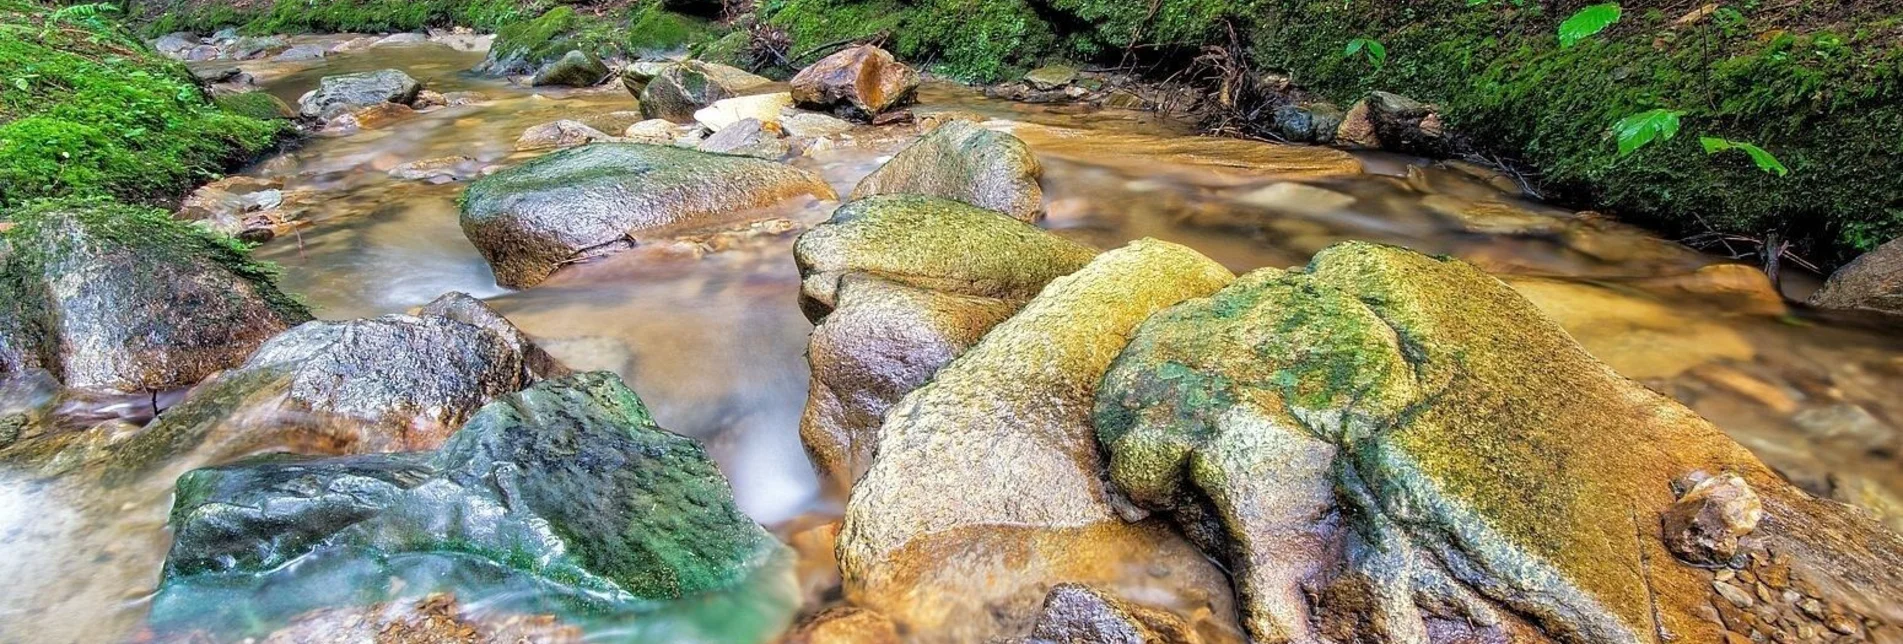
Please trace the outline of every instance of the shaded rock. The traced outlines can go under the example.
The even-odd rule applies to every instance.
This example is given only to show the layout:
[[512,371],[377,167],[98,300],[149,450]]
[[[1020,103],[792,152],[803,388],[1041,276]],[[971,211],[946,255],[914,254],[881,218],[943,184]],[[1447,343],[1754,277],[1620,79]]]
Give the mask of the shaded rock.
[[1354,104],[1343,117],[1334,137],[1336,143],[1353,147],[1393,150],[1436,155],[1446,150],[1444,125],[1435,107],[1398,95],[1385,92],[1373,92],[1369,96]]
[[521,151],[567,148],[598,142],[609,142],[618,141],[616,137],[595,129],[579,121],[565,119],[530,127],[515,141],[514,150]]
[[917,72],[897,61],[889,52],[872,45],[858,45],[828,56],[805,68],[791,79],[792,99],[802,106],[825,110],[835,109],[861,119],[867,119],[910,102],[920,82]]
[[1161,312],[1145,323],[1105,377],[1094,418],[1113,482],[1140,506],[1170,514],[1206,551],[1229,562],[1246,601],[1245,622],[1255,639],[1361,637],[1384,641],[1521,641],[1525,637],[1584,642],[1723,641],[1709,571],[1678,562],[1667,549],[1661,515],[1678,502],[1673,483],[1695,471],[1733,473],[1758,494],[1766,516],[1748,541],[1789,557],[1791,579],[1806,578],[1821,593],[1862,615],[1893,621],[1903,584],[1903,540],[1846,507],[1809,498],[1691,411],[1601,365],[1536,308],[1497,280],[1465,264],[1362,242],[1324,249],[1304,271],[1257,270],[1216,295]]
[[313,44],[303,44],[289,47],[272,58],[276,62],[291,62],[321,60],[329,54],[329,48],[323,45]]
[[1043,66],[1028,72],[1023,76],[1024,80],[1037,90],[1051,90],[1070,85],[1077,78],[1078,70],[1073,66],[1060,64]]
[[730,125],[748,119],[776,125],[781,121],[781,110],[792,106],[789,93],[761,94],[723,99],[695,112],[693,116],[694,120],[708,129],[717,132]]
[[910,194],[945,198],[1004,213],[1028,222],[1037,220],[1042,214],[1041,166],[1028,147],[1014,136],[989,130],[967,121],[955,120],[944,123],[921,138],[857,184],[851,198],[856,200],[877,195]]
[[521,289],[546,279],[560,265],[619,250],[660,231],[719,223],[721,216],[767,206],[802,195],[823,199],[836,198],[829,186],[815,175],[777,163],[659,146],[618,143],[599,143],[548,154],[473,182],[462,197],[461,228],[493,267],[499,284]]
[[418,92],[417,96],[412,101],[410,106],[416,110],[426,110],[450,105],[449,97],[439,92],[425,89]]
[[697,149],[706,152],[739,155],[771,160],[781,160],[790,153],[790,146],[774,133],[768,131],[763,123],[750,117],[731,124],[700,142]]
[[1814,307],[1870,310],[1903,316],[1903,237],[1891,241],[1861,256],[1831,275],[1825,286],[1810,297],[1808,303]]
[[262,57],[272,52],[284,49],[288,45],[281,36],[271,36],[248,36],[240,37],[224,48],[222,57],[239,60],[248,60]]
[[1724,564],[1739,554],[1739,540],[1754,531],[1762,520],[1764,511],[1760,499],[1747,483],[1738,475],[1728,473],[1715,476],[1702,472],[1694,472],[1685,483],[1690,487],[1661,516],[1664,545],[1682,560],[1696,564],[1713,565]]
[[150,42],[150,46],[156,51],[169,57],[182,59],[188,51],[200,45],[202,41],[195,35],[188,32],[175,32],[163,35]]
[[276,287],[274,273],[253,263],[227,240],[169,218],[164,213],[131,206],[54,202],[39,207],[17,209],[8,214],[17,227],[5,233],[12,251],[0,251],[0,379],[41,367],[70,388],[106,392],[164,391],[192,385],[212,373],[240,363],[264,340],[311,317],[305,308]]
[[1052,281],[1035,299],[893,408],[880,432],[876,458],[847,503],[838,550],[848,600],[887,615],[923,641],[974,641],[1027,631],[1050,584],[1068,581],[1087,584],[1123,596],[1144,596],[1161,608],[1189,614],[1208,610],[1217,624],[1232,619],[1226,583],[1217,570],[1156,520],[1128,523],[1115,512],[1090,429],[1089,406],[1104,369],[1134,327],[1159,308],[1215,290],[1232,279],[1227,270],[1186,248],[1149,239],[1103,254],[1073,274]]
[[497,608],[554,607],[638,618],[640,632],[707,641],[754,640],[785,626],[794,607],[788,552],[734,506],[728,483],[695,441],[657,428],[642,402],[612,374],[590,373],[546,381],[485,407],[437,451],[324,458],[275,455],[189,472],[179,482],[170,522],[175,535],[150,619],[158,630],[213,624],[251,630],[314,608],[359,605],[452,590],[468,601],[495,601]]
[[1201,644],[1202,638],[1176,615],[1130,603],[1080,584],[1064,583],[1054,587],[1046,597],[1042,610],[1026,643],[1064,644],[1082,642],[1109,644]]
[[558,59],[549,63],[536,72],[531,81],[531,86],[555,86],[590,87],[599,84],[609,76],[610,71],[595,54],[576,50],[570,50]]
[[678,122],[690,122],[695,112],[720,100],[741,95],[749,89],[770,84],[770,80],[735,68],[708,62],[690,60],[670,65],[643,86],[638,96],[643,114],[650,118],[663,118]]
[[837,209],[829,221],[800,236],[793,251],[802,276],[801,304],[809,319],[818,321],[834,308],[840,279],[849,273],[862,273],[895,283],[946,293],[1022,301],[1035,296],[1051,279],[1077,271],[1097,254],[1095,250],[1006,216],[953,201],[908,195],[890,195],[853,201]]
[[400,71],[392,69],[331,76],[321,78],[318,88],[299,98],[299,114],[307,118],[329,118],[348,112],[386,102],[407,104],[413,100],[421,87],[417,81]]
[[869,467],[886,412],[905,394],[924,384],[943,367],[979,341],[987,331],[1017,312],[1023,301],[944,293],[888,282],[859,273],[848,273],[840,280],[836,298],[838,306],[814,327],[806,354],[812,369],[812,384],[800,425],[801,440],[827,488],[842,496]]
[[1278,107],[1273,116],[1273,126],[1289,142],[1326,144],[1334,141],[1338,130],[1342,125],[1345,113],[1332,103],[1289,104]]

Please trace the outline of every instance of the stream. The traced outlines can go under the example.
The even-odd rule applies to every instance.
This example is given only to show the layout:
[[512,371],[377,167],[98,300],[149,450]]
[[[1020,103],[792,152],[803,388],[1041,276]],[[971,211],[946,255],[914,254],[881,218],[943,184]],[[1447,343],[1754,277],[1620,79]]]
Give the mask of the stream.
[[[1508,281],[1617,371],[1687,404],[1811,493],[1863,506],[1903,527],[1903,437],[1903,336],[1869,318],[1830,316],[1778,301],[1760,275],[1599,216],[1559,208],[1522,197],[1511,179],[1474,166],[1381,154],[1358,155],[1361,172],[1340,173],[1335,151],[1198,137],[1191,126],[1141,112],[1024,105],[989,99],[973,88],[928,81],[915,113],[971,112],[1025,140],[1044,164],[1045,228],[1103,249],[1148,236],[1188,245],[1236,271],[1299,265],[1329,243],[1358,238],[1460,257]],[[457,224],[460,181],[437,184],[388,176],[399,163],[460,155],[504,166],[535,156],[512,148],[522,130],[558,119],[577,119],[614,134],[638,117],[634,100],[618,84],[596,89],[530,89],[467,73],[485,54],[426,43],[337,54],[320,61],[244,63],[267,90],[293,104],[327,74],[399,68],[438,92],[478,92],[486,98],[342,135],[317,135],[242,172],[279,180],[306,225],[261,246],[258,256],[283,266],[283,288],[305,299],[322,320],[404,313],[452,290],[482,298],[571,368],[617,372],[647,402],[660,426],[700,440],[731,481],[741,510],[778,533],[838,516],[844,501],[823,493],[796,432],[807,393],[807,323],[795,302],[800,282],[790,251],[798,232],[826,220],[836,203],[796,200],[754,216],[791,224],[694,244],[647,246],[563,269],[546,282],[521,292],[503,289]],[[170,538],[165,523],[176,473],[212,463],[187,461],[133,484],[108,489],[0,474],[0,642],[85,642],[138,640]],[[790,162],[821,175],[842,195],[920,133],[921,126],[859,126]],[[1795,274],[1785,280],[1786,296],[1800,300],[1819,280]],[[98,431],[125,431],[126,421],[109,418]]]

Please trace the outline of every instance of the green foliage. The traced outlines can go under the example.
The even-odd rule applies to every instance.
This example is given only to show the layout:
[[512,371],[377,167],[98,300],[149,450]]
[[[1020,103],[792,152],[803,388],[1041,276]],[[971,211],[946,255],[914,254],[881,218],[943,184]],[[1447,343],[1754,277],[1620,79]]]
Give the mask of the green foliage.
[[1759,169],[1767,173],[1782,177],[1790,174],[1790,170],[1769,152],[1751,143],[1735,141],[1717,137],[1700,137],[1701,144],[1707,155],[1713,155],[1726,151],[1735,150],[1745,152]]
[[1386,47],[1379,41],[1363,37],[1358,37],[1349,41],[1343,53],[1344,57],[1351,58],[1359,54],[1364,54],[1369,62],[1376,67],[1380,67],[1385,64],[1387,57]]
[[897,39],[896,45],[900,54],[912,59],[930,61],[930,69],[954,78],[971,81],[992,81],[1016,76],[1038,62],[1039,53],[1051,51],[1057,43],[1056,33],[1025,0],[930,0],[917,8]]
[[153,53],[98,12],[69,14],[67,19],[53,23],[54,10],[18,0],[0,0],[0,71],[6,82],[0,85],[0,209],[43,197],[108,195],[135,202],[162,202],[175,199],[191,186],[271,146],[287,131],[286,125],[237,115],[211,104],[184,67]]
[[1621,157],[1628,156],[1651,143],[1667,141],[1674,137],[1680,130],[1682,111],[1662,109],[1653,109],[1623,118],[1614,125],[1613,130]]
[[1622,8],[1616,3],[1604,3],[1584,8],[1562,23],[1558,29],[1561,47],[1571,47],[1583,40],[1604,31],[1621,18]]
[[416,31],[431,27],[461,25],[483,30],[493,30],[538,14],[551,4],[551,0],[327,0],[316,2],[309,0],[276,0],[243,5],[197,0],[161,0],[140,6],[146,19],[143,31],[152,35],[181,31],[208,33],[224,27],[236,27],[245,34],[332,32],[371,32]]
[[625,43],[628,50],[633,52],[678,50],[705,41],[711,40],[718,35],[712,25],[706,20],[664,10],[657,4],[637,11],[628,28]]

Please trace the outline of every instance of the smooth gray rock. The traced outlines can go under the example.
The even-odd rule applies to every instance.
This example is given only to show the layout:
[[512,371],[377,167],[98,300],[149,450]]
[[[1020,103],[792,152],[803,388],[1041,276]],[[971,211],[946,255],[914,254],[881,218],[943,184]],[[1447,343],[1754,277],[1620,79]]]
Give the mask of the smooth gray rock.
[[422,87],[417,81],[399,70],[385,69],[381,70],[323,77],[320,81],[319,87],[299,98],[299,114],[307,118],[330,118],[349,111],[386,102],[407,104],[415,98]]
[[1890,241],[1867,253],[1835,272],[1823,287],[1808,300],[1810,305],[1824,308],[1857,309],[1903,315],[1903,238]]

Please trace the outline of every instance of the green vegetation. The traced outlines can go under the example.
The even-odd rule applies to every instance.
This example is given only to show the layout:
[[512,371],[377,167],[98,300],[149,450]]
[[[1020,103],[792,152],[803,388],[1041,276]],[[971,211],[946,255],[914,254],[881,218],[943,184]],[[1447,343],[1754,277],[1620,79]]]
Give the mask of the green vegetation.
[[243,116],[212,104],[183,66],[155,54],[114,23],[94,4],[57,10],[19,0],[0,0],[0,208],[11,208],[40,197],[111,196],[128,202],[169,202],[203,180],[271,146],[286,130],[283,124]]
[[429,27],[464,26],[491,31],[538,14],[553,3],[542,0],[327,0],[319,3],[306,0],[281,0],[242,4],[213,0],[163,0],[140,4],[144,33],[152,35],[182,31],[205,34],[230,26],[246,34],[329,32],[372,32],[415,31]]
[[655,3],[600,15],[583,14],[568,6],[557,6],[532,19],[507,25],[498,30],[491,52],[491,58],[498,61],[521,61],[523,71],[559,57],[570,50],[580,50],[604,57],[684,49],[691,45],[713,40],[719,34],[710,21],[669,11]]

